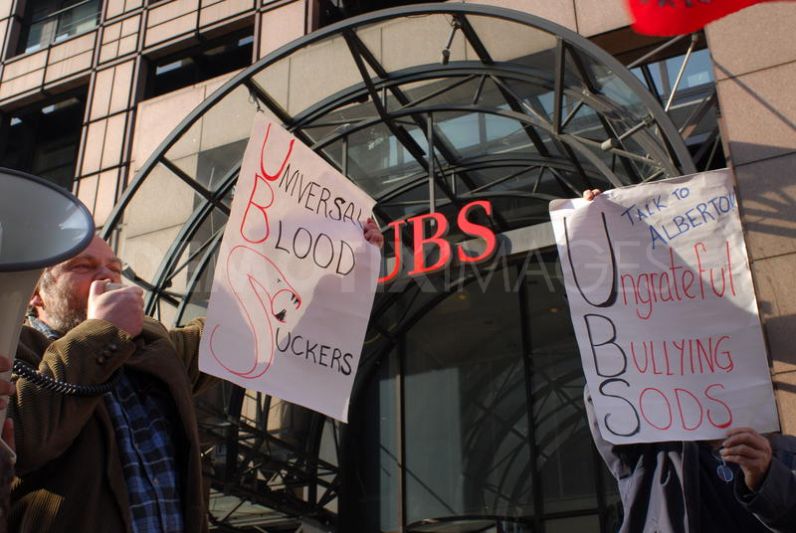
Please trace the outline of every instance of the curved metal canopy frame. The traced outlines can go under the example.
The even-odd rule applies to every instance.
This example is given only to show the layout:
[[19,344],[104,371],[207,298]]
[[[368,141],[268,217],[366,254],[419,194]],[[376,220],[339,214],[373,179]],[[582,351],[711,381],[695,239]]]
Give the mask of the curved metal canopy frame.
[[[208,142],[210,131],[236,130],[230,123],[247,121],[253,112],[265,111],[378,201],[375,213],[382,224],[431,210],[444,212],[474,198],[490,198],[502,207],[493,221],[497,232],[548,222],[547,203],[553,197],[571,197],[590,187],[608,188],[695,172],[688,150],[664,110],[638,79],[606,52],[571,31],[525,13],[471,4],[426,4],[390,9],[346,20],[296,40],[265,57],[224,84],[181,122],[139,170],[110,216],[102,233],[119,241],[122,255],[134,254],[143,236],[159,233],[168,245],[150,245],[146,261],[125,257],[132,264],[126,275],[147,289],[146,311],[179,324],[205,307],[217,251],[240,166],[246,133],[222,141]],[[270,399],[257,399],[258,412],[252,424],[240,418],[243,390],[226,390],[225,407],[209,414],[205,430],[219,438],[226,453],[223,474],[214,475],[214,487],[245,501],[256,502],[289,515],[309,517],[324,523],[334,519],[331,503],[337,496],[337,426],[319,415],[301,413],[302,443],[279,437],[269,427]],[[145,209],[163,190],[173,191],[176,207],[164,215],[170,222],[154,228],[148,225]],[[334,441],[332,454],[322,459],[321,438]],[[388,307],[400,300],[386,293],[379,304]],[[216,519],[230,525],[235,512]],[[163,257],[159,264],[151,265],[152,254]],[[335,74],[326,78],[312,77],[315,72]],[[285,430],[284,415],[277,426]]]

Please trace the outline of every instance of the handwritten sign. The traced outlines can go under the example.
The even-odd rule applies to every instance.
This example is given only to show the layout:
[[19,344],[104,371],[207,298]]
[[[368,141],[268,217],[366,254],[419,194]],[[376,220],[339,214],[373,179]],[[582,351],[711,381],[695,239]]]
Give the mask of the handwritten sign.
[[550,211],[565,280],[572,319],[602,436],[613,443],[714,439],[723,438],[730,427],[749,426],[761,432],[776,431],[779,426],[762,334],[731,176],[727,170],[723,170],[608,191],[591,202],[582,199],[551,201]]
[[375,202],[311,150],[280,127],[258,115],[244,157],[217,265],[205,328],[200,347],[200,369],[205,372],[342,420],[347,421],[348,402],[375,293],[381,252],[364,240],[363,228]]

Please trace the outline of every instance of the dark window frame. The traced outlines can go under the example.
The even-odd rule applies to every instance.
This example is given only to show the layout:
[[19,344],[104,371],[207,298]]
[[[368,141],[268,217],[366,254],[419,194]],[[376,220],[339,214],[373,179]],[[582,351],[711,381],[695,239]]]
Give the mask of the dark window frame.
[[[29,106],[4,113],[0,122],[0,166],[4,166],[38,175],[70,190],[76,181],[76,173],[88,94],[88,87],[82,87],[54,97],[39,101]],[[56,139],[44,139],[47,129],[41,125],[47,118],[43,115],[49,115],[44,109],[72,100],[76,99],[78,108],[70,110],[79,120],[74,121],[79,127]],[[36,167],[38,151],[45,149],[48,143],[56,141],[65,142],[73,139],[74,154],[70,163],[71,167],[68,176],[52,176],[51,174],[65,165]],[[21,119],[30,123],[23,133],[30,133],[28,141],[21,146],[9,146],[12,140],[19,140],[19,133],[12,131],[12,121]]]
[[[58,8],[44,15],[34,12],[32,2],[27,5],[23,18],[19,39],[13,52],[13,57],[40,51],[93,30],[99,27],[102,13],[103,0],[61,0],[52,2]],[[88,21],[90,17],[94,18],[92,26],[73,32],[64,30],[63,25],[72,24],[66,20],[75,13],[77,9],[83,6],[88,6],[92,3],[96,3],[96,11],[84,20],[77,21],[78,23]],[[35,25],[41,25],[42,32],[37,43],[31,45],[29,40]]]
[[[147,58],[146,80],[144,95],[144,99],[148,99],[175,91],[251,65],[253,61],[254,35],[254,26],[252,25],[211,40],[207,40],[196,46],[186,48],[174,53]],[[175,81],[169,81],[166,77],[159,80],[164,86],[159,86],[157,69],[188,60],[193,63],[193,67],[178,66],[166,72],[183,70],[187,78]],[[218,64],[212,64],[208,59],[208,52],[230,45],[237,42],[238,48],[223,56],[229,58],[237,58],[237,62],[229,62],[223,61]],[[244,44],[239,44],[245,40],[249,40]]]

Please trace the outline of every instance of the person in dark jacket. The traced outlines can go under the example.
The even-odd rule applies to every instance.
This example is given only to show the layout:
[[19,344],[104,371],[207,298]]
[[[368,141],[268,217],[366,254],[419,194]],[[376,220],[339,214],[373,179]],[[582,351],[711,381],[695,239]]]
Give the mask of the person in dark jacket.
[[796,532],[796,438],[782,435],[762,436],[750,428],[740,428],[730,431],[727,439],[720,443],[674,441],[670,442],[618,445],[611,444],[602,438],[595,418],[591,399],[586,388],[585,401],[593,440],[604,461],[617,481],[624,512],[620,533],[717,533]]
[[[619,533],[719,533],[796,532],[796,437],[781,435],[762,436],[752,428],[730,429],[722,442],[686,442],[682,441],[617,445],[607,442],[600,433],[589,391],[585,388],[584,397],[592,437],[599,452],[618,484],[625,516]],[[591,200],[602,191],[595,189],[584,192],[583,198]]]
[[201,319],[171,332],[157,321],[144,317],[142,291],[137,287],[114,287],[121,279],[121,262],[104,241],[96,237],[82,253],[45,271],[30,302],[36,313],[22,332],[16,357],[37,373],[20,374],[9,412],[15,423],[17,451],[17,476],[12,489],[11,530],[22,532],[163,532],[204,531],[208,529],[201,473],[198,430],[192,396],[214,381],[197,370],[198,347],[203,325]]

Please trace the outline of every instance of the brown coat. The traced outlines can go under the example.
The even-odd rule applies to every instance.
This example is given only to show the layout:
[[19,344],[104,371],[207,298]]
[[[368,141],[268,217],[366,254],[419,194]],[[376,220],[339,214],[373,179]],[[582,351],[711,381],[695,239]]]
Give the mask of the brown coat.
[[[130,532],[128,497],[113,426],[102,396],[84,398],[64,395],[43,389],[24,379],[17,382],[17,393],[9,411],[15,422],[18,461],[17,474],[12,491],[11,531],[23,532]],[[158,322],[147,318],[142,334],[134,339],[107,322],[99,320],[87,320],[53,343],[31,327],[23,330],[17,356],[35,365],[46,375],[75,384],[100,384],[106,382],[121,365],[157,379],[171,395],[175,409],[174,423],[183,430],[176,446],[183,490],[185,529],[189,533],[207,531],[207,521],[203,495],[198,430],[192,395],[212,380],[198,371],[197,358],[202,322],[196,321],[183,328],[169,332]]]

